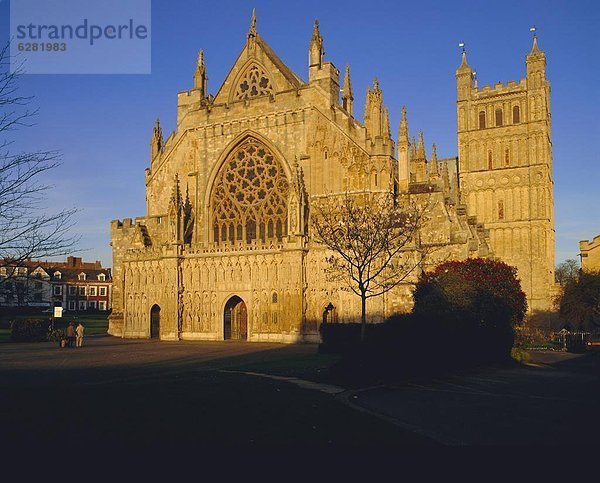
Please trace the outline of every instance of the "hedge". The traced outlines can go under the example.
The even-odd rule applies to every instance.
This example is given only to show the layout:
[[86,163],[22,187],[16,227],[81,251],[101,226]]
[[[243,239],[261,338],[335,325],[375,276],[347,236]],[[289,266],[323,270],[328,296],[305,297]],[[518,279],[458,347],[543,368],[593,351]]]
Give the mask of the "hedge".
[[16,319],[11,322],[11,340],[15,342],[37,342],[46,341],[50,323],[48,319]]

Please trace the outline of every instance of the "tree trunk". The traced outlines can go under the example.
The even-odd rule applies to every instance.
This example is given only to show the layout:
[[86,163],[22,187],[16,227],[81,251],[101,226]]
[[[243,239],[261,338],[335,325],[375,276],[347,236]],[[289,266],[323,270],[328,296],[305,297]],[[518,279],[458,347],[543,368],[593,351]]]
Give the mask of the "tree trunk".
[[361,337],[360,335],[361,342],[364,342],[365,338],[366,326],[366,296],[363,292],[363,294],[361,294],[361,310],[362,308],[361,315]]

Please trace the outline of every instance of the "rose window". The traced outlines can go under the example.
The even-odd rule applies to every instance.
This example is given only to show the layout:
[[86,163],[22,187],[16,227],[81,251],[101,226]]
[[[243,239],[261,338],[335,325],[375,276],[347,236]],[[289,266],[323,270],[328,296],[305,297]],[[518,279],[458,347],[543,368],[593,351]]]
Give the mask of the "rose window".
[[280,239],[287,234],[287,199],[289,191],[289,184],[281,166],[273,154],[264,144],[253,138],[248,138],[229,155],[216,177],[211,200],[213,227],[213,238],[215,242],[238,243],[244,241],[249,244],[254,240],[259,240],[264,243],[268,239]]

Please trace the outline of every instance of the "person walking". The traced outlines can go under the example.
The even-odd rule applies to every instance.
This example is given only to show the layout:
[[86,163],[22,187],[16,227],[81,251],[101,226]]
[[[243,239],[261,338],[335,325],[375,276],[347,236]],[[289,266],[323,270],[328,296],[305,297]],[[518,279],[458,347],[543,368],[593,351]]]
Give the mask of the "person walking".
[[84,335],[84,327],[83,325],[80,321],[76,329],[76,347],[80,348],[81,347],[82,347]]
[[66,330],[67,346],[68,347],[72,348],[75,341],[75,332],[74,323],[69,321],[69,325],[68,325]]

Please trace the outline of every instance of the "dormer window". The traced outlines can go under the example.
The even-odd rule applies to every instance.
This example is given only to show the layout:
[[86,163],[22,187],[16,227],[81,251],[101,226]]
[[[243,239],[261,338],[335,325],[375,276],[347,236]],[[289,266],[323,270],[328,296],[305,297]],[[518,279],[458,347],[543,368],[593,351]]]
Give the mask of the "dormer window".
[[83,281],[87,280],[86,279],[86,274],[83,272],[78,275],[78,280]]
[[55,280],[61,280],[62,276],[61,272],[57,271],[55,272],[54,272],[53,276]]
[[99,274],[98,276],[98,280],[101,281],[105,281],[106,279],[106,278],[105,274]]

